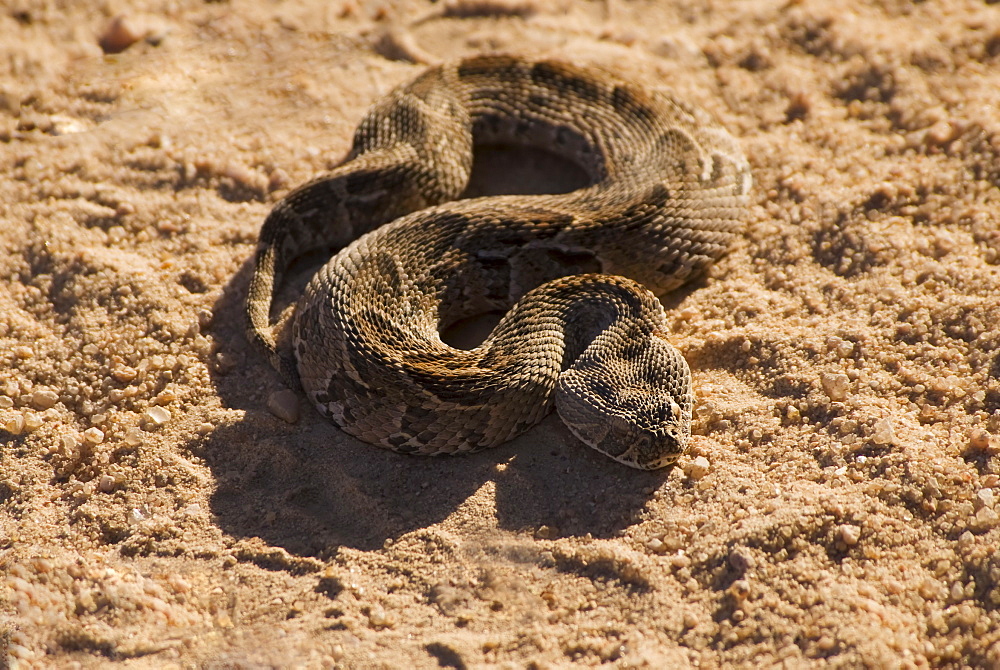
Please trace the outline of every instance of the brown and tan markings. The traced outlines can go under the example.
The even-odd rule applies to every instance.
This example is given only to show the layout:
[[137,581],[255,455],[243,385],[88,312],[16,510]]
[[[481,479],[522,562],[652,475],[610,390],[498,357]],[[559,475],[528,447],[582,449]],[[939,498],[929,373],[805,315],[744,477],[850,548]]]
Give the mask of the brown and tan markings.
[[[567,427],[585,443],[627,465],[648,470],[674,463],[689,441],[692,400],[690,373],[682,356],[664,337],[668,325],[657,296],[677,287],[722,255],[740,232],[751,181],[748,165],[735,140],[705,114],[660,91],[647,91],[601,69],[505,56],[485,56],[431,69],[377,101],[357,129],[351,153],[339,168],[297,189],[276,206],[263,225],[247,302],[250,336],[291,386],[300,384],[321,413],[361,440],[405,453],[455,454],[497,445],[530,428],[555,406]],[[468,182],[475,144],[528,145],[563,155],[587,171],[589,186],[565,194],[496,196],[456,201]],[[341,249],[313,278],[295,308],[292,354],[278,351],[269,317],[273,294],[291,260],[314,249]],[[508,310],[490,336],[478,347],[467,351],[444,344],[439,333],[454,321],[490,310]]]

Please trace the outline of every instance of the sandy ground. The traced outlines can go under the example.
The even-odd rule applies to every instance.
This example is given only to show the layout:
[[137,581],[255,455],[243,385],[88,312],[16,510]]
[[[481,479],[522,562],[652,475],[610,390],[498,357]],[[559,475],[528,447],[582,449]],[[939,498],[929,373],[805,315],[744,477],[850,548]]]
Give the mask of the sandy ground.
[[[0,639],[9,667],[187,667],[502,668],[747,666],[1000,667],[1000,141],[1000,8],[972,0],[866,3],[859,0],[573,1],[107,1],[5,0],[0,13]],[[269,209],[287,190],[340,161],[357,121],[373,99],[433,61],[487,51],[543,53],[655,78],[715,114],[743,143],[754,170],[755,190],[746,239],[706,277],[666,300],[678,343],[692,365],[698,397],[693,446],[678,468],[653,474],[629,470],[583,447],[552,417],[509,446],[456,460],[406,458],[351,440],[307,407],[294,425],[272,416],[266,401],[282,385],[243,337],[241,309],[256,232]]]

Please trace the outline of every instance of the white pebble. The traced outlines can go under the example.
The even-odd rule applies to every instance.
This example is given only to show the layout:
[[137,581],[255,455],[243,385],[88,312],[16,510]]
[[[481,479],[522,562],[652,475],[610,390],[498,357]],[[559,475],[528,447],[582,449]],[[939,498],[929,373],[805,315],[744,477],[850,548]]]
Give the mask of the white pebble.
[[861,530],[858,526],[848,524],[844,524],[838,527],[838,532],[839,538],[846,546],[853,546],[857,544],[860,538]]
[[372,607],[369,613],[369,623],[374,628],[385,628],[392,627],[396,621],[380,606],[377,605]]
[[872,440],[875,444],[882,445],[889,445],[893,443],[895,439],[891,421],[886,417],[875,422],[873,429]]
[[300,419],[300,414],[298,398],[295,392],[289,389],[285,389],[280,391],[272,392],[268,398],[267,405],[272,414],[281,419],[289,423],[295,423]]
[[986,507],[992,508],[995,501],[995,496],[993,490],[989,488],[985,488],[978,490],[975,497],[974,506],[977,510]]
[[97,428],[93,427],[84,431],[83,436],[86,443],[93,445],[101,444],[104,440],[105,436],[104,432]]
[[171,419],[171,413],[165,408],[158,406],[154,406],[147,410],[143,415],[143,419],[150,424],[157,427],[161,426]]
[[699,480],[709,473],[710,467],[710,463],[708,459],[703,456],[698,456],[690,462],[687,465],[684,469],[685,473],[690,479]]
[[991,437],[989,433],[981,428],[975,428],[970,432],[969,443],[969,448],[976,450],[987,450],[990,445]]
[[42,415],[38,413],[29,411],[24,414],[25,428],[29,431],[35,430],[41,426],[44,420]]
[[40,388],[33,391],[32,396],[32,402],[37,409],[43,410],[48,409],[55,405],[59,398],[58,394],[50,389],[44,388]]
[[979,532],[986,532],[1000,525],[1000,516],[995,510],[990,507],[983,507],[973,516],[970,525],[973,529]]
[[135,447],[141,445],[143,442],[143,437],[142,432],[140,429],[133,427],[128,430],[124,436],[124,440],[127,445]]
[[75,435],[67,434],[60,437],[60,452],[64,455],[72,455],[77,449],[78,441]]
[[842,401],[846,399],[849,389],[850,380],[847,375],[842,373],[822,373],[820,381],[824,391],[832,401]]
[[16,414],[4,424],[4,430],[15,436],[20,434],[24,430],[25,424],[24,417],[20,414]]

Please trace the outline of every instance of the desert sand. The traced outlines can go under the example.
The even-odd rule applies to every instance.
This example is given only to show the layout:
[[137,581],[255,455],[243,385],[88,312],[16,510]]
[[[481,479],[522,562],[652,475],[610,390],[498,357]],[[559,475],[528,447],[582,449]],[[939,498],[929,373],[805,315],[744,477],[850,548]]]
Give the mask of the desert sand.
[[[0,16],[0,648],[11,668],[347,668],[1000,667],[1000,8],[983,1],[737,0],[671,1],[467,0],[74,2],[6,0]],[[745,238],[705,276],[665,299],[676,342],[691,364],[698,398],[692,447],[676,468],[649,474],[626,468],[583,446],[553,416],[508,446],[453,460],[405,457],[352,440],[305,404],[292,424],[267,408],[283,384],[243,336],[242,308],[257,231],[268,211],[289,189],[338,164],[364,111],[378,96],[436,62],[483,52],[515,52],[592,63],[666,86],[717,117],[746,148],[755,182]],[[288,305],[311,267],[307,263],[283,291]],[[521,158],[493,174],[519,173]]]

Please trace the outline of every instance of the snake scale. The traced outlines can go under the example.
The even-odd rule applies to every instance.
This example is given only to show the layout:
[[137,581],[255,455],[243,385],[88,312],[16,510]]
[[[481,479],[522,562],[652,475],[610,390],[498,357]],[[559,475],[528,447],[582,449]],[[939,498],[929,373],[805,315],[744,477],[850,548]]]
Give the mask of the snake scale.
[[[741,232],[751,181],[748,164],[734,139],[704,113],[662,91],[640,87],[600,68],[508,56],[480,56],[432,68],[377,101],[358,126],[350,153],[338,168],[296,189],[277,204],[262,225],[247,302],[248,334],[293,389],[299,383],[321,413],[361,440],[403,453],[458,454],[504,443],[537,423],[554,407],[577,438],[615,460],[639,469],[655,469],[675,462],[689,441],[693,399],[689,367],[667,339],[666,315],[656,296],[674,289],[722,255]],[[587,173],[589,185],[568,193],[459,199],[469,180],[474,145],[522,145],[542,149],[575,162]],[[313,277],[294,309],[291,355],[278,350],[270,316],[274,291],[294,258],[318,249],[340,249]],[[457,320],[492,310],[508,310],[482,345],[468,350],[445,345],[439,333]]]

